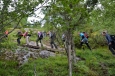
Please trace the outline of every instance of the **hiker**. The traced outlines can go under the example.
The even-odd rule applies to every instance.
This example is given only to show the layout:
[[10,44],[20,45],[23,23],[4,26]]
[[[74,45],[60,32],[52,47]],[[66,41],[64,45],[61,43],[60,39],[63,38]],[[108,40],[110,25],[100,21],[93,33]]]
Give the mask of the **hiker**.
[[43,47],[42,42],[41,40],[43,39],[43,33],[39,31],[38,30],[37,37],[36,44],[38,47],[38,41],[40,41],[41,45],[41,47],[42,45]]
[[23,35],[25,39],[26,37],[26,45],[29,45],[29,39],[31,35],[27,32],[29,31],[26,31]]
[[65,42],[65,34],[62,34],[62,41]]
[[[91,49],[88,43],[88,38],[84,35],[84,31],[83,33],[77,33],[80,35],[81,39],[80,47],[81,45],[81,48],[83,44],[86,44],[89,49],[91,50]],[[84,49],[84,48],[83,47],[83,49]]]
[[21,31],[18,31],[17,36],[17,43],[20,44],[21,43],[20,40],[21,39],[23,35]]
[[5,37],[8,37],[8,33],[9,33],[7,29],[5,32]]
[[112,54],[115,56],[115,44],[111,37],[108,33],[104,31],[103,33],[102,31],[102,35],[105,36],[106,39],[108,44],[108,47]]
[[49,30],[49,34],[48,32],[50,38],[50,42],[51,48],[54,48],[54,46],[56,50],[57,49],[57,45],[55,43],[56,36],[54,32],[50,31]]

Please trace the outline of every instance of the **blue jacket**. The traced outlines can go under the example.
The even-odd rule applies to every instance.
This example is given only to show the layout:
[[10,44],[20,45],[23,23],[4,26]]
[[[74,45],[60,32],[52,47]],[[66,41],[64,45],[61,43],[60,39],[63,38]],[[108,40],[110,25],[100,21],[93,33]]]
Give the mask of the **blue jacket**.
[[81,40],[82,39],[84,38],[84,34],[82,33],[80,33]]
[[83,39],[87,39],[84,34],[85,33],[80,33],[81,41]]
[[106,36],[106,39],[109,45],[110,42],[112,42],[112,40],[109,34],[104,35]]
[[88,40],[83,33],[80,33],[81,41],[85,43],[88,41]]

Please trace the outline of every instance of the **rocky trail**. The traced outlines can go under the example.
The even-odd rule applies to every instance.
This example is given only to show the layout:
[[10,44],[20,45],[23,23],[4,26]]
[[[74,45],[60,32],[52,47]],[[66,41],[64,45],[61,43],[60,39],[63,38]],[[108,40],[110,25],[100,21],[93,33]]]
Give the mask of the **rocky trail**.
[[[28,62],[29,58],[35,59],[40,58],[47,58],[52,56],[53,57],[57,56],[58,55],[63,56],[65,52],[64,48],[52,49],[51,50],[50,46],[43,44],[43,49],[41,46],[36,46],[36,43],[32,41],[28,44],[30,45],[25,45],[19,46],[15,49],[13,50],[15,51],[7,51],[7,49],[4,53],[3,51],[3,54],[0,55],[1,57],[2,58],[6,60],[14,60],[18,61],[18,66],[21,66],[27,62]],[[76,58],[77,60],[81,60],[81,58],[77,57]],[[38,44],[40,45],[40,43]],[[2,51],[1,52],[2,54]]]
[[[0,55],[3,59],[8,60],[14,60],[18,61],[18,65],[20,66],[27,62],[28,62],[29,58],[31,58],[36,59],[41,57],[42,58],[47,58],[51,56],[53,56],[53,57],[57,55],[62,55],[60,54],[64,53],[64,49],[62,48],[55,49],[51,49],[50,46],[48,46],[44,44],[43,45],[43,49],[41,46],[36,46],[36,43],[32,41],[28,44],[30,45],[25,45],[19,46],[15,49],[13,50],[15,51],[11,51],[7,50],[4,52],[3,53],[3,54]],[[38,44],[40,45],[40,43]],[[2,53],[2,51],[0,52]]]
[[34,48],[34,49],[38,49],[42,48],[43,50],[43,48],[47,50],[54,52],[64,52],[64,48],[57,47],[59,48],[57,49],[53,48],[53,50],[49,45],[41,44],[44,46],[42,47],[40,43],[39,42],[39,46],[36,46],[36,43],[33,41],[32,41],[28,44],[30,45],[23,45],[23,47]]

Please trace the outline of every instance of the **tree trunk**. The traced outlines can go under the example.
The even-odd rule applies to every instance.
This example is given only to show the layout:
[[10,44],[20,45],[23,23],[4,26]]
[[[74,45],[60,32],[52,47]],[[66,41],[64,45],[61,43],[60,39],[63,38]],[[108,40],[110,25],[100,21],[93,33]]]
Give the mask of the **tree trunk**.
[[75,46],[73,39],[72,37],[72,58],[74,59],[72,59],[74,63],[75,65],[76,63],[76,57]]
[[71,54],[72,50],[71,49],[71,45],[69,43],[68,47],[69,49],[68,51],[69,55],[68,56],[69,60],[68,58],[69,62],[69,76],[72,76],[72,58]]
[[69,68],[68,73],[69,71],[69,76],[72,76],[72,39],[71,41],[72,37],[71,35],[72,35],[69,29],[66,33],[66,46],[65,44],[66,48],[66,49],[68,57],[68,64]]

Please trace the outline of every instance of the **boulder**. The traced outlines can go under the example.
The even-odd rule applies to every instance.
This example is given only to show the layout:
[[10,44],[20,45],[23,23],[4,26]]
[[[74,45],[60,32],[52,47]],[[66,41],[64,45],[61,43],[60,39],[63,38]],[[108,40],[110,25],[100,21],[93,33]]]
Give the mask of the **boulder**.
[[39,52],[39,56],[42,58],[48,58],[50,56],[55,56],[56,54],[52,52],[45,50]]

